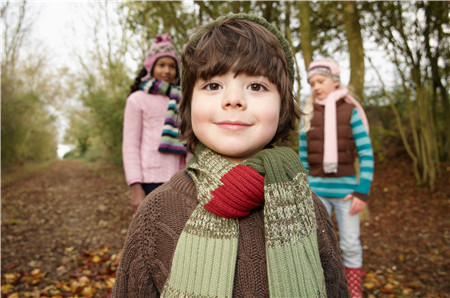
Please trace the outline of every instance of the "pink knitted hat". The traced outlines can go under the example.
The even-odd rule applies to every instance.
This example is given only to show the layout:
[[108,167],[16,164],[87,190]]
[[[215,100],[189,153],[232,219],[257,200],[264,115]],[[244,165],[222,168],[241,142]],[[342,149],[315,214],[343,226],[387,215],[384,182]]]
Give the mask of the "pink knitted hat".
[[339,82],[340,74],[340,70],[339,65],[333,60],[328,58],[326,59],[321,59],[311,62],[308,69],[307,76],[308,81],[315,74],[320,74],[325,75],[331,77],[334,81]]
[[163,57],[170,57],[176,60],[177,66],[177,78],[179,78],[180,70],[180,63],[175,48],[171,42],[171,38],[168,34],[164,33],[163,34],[157,35],[155,39],[155,43],[149,48],[148,56],[144,62],[144,66],[148,72],[148,75],[152,75],[153,66],[157,59]]

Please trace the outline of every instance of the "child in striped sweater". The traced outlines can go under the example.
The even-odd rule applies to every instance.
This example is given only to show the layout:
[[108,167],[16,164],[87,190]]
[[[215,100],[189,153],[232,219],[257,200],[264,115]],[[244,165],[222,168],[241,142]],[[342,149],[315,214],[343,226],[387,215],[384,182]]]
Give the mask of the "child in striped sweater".
[[[374,164],[373,153],[370,137],[367,118],[361,106],[349,93],[347,88],[340,86],[340,70],[338,64],[330,59],[321,59],[311,63],[308,69],[308,80],[313,94],[304,108],[305,118],[300,132],[299,151],[301,160],[308,171],[308,176],[311,188],[321,199],[330,215],[334,208],[340,234],[340,246],[343,253],[343,260],[352,297],[362,297],[361,283],[362,251],[360,240],[360,226],[359,213],[365,208],[373,175]],[[356,174],[355,163],[357,157],[359,164],[359,182]]]

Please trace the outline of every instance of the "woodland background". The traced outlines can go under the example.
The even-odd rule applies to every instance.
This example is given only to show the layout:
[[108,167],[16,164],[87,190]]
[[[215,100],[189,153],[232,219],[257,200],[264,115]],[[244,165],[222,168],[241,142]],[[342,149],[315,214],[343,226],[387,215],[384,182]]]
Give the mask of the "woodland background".
[[[61,142],[76,146],[66,157],[84,158],[93,161],[102,159],[120,166],[123,111],[129,87],[140,68],[150,44],[158,33],[169,32],[180,51],[193,28],[227,13],[248,12],[261,15],[281,29],[291,43],[296,59],[298,99],[305,100],[305,95],[299,93],[305,83],[304,71],[313,58],[331,57],[338,61],[349,61],[350,75],[349,84],[368,112],[374,149],[378,159],[384,159],[401,152],[391,152],[394,144],[401,144],[400,149],[410,158],[417,183],[433,186],[439,175],[439,163],[450,158],[450,111],[448,95],[449,17],[447,1],[323,1],[195,1],[191,2],[175,1],[128,2],[115,3],[115,16],[111,16],[107,7],[113,5],[107,1],[94,4],[98,9],[91,11],[89,16],[95,21],[87,38],[91,46],[82,54],[74,55],[79,67],[75,70],[63,65],[50,65],[45,51],[38,45],[24,56],[22,49],[28,46],[29,34],[33,24],[27,10],[27,2],[16,3],[2,2],[1,12],[2,22],[1,106],[2,170],[31,161],[42,161],[55,158],[58,139],[53,110],[64,113],[71,123]],[[380,72],[373,54],[375,50],[394,66],[391,73]],[[296,149],[297,135],[292,135],[291,146]],[[366,74],[370,68],[376,75],[368,80]],[[133,70],[127,61],[131,58],[135,63]]]
[[[107,222],[118,222],[105,237],[123,236],[129,221],[128,213],[124,215],[128,195],[121,167],[121,151],[123,112],[129,88],[140,69],[148,49],[156,34],[168,31],[179,51],[194,27],[231,12],[248,12],[261,15],[281,29],[291,43],[296,59],[296,92],[301,106],[309,94],[304,71],[312,60],[321,57],[331,57],[340,62],[343,73],[349,69],[348,83],[368,114],[376,162],[374,182],[369,207],[373,215],[363,228],[363,242],[371,249],[366,253],[368,274],[365,278],[365,293],[370,295],[421,296],[431,291],[430,298],[448,295],[449,252],[448,239],[449,224],[450,122],[448,83],[448,62],[450,57],[448,1],[151,1],[95,2],[86,13],[91,28],[86,36],[87,46],[83,51],[74,49],[72,65],[54,65],[44,44],[31,43],[34,13],[26,1],[1,1],[2,32],[1,91],[2,238],[2,293],[23,287],[28,289],[43,281],[43,268],[28,260],[24,265],[34,264],[28,272],[12,260],[18,259],[13,251],[24,253],[43,242],[36,237],[35,243],[22,242],[33,238],[24,232],[28,224],[39,226],[55,222],[55,231],[66,226],[60,223],[68,216],[49,203],[70,195],[61,193],[61,189],[71,192],[71,200],[82,199],[84,203],[69,207],[81,218],[86,215],[76,208],[86,206],[96,196],[103,201],[89,218],[103,220],[94,223],[92,233]],[[105,290],[98,295],[110,291],[112,271],[111,264],[116,265],[121,238],[110,251],[102,245],[109,241],[100,239],[83,252],[81,244],[59,243],[65,240],[64,235],[48,234],[49,251],[58,246],[64,255],[80,252],[77,263],[84,262],[79,271],[70,273],[71,281],[54,287],[80,294],[87,286],[80,287],[80,278],[85,282],[85,271],[102,269],[91,276],[105,276]],[[57,148],[62,142],[74,148],[63,157],[68,161],[57,161]],[[114,181],[114,187],[107,192],[116,199],[112,202],[101,191],[97,196],[98,185],[110,185]],[[287,144],[297,151],[298,135],[294,132]],[[68,124],[61,137],[61,114]],[[57,181],[61,182],[59,193],[53,188]],[[71,229],[82,238],[83,231]],[[69,36],[78,28],[68,28]],[[401,273],[392,271],[394,267],[403,269]],[[52,294],[47,288],[38,293]],[[29,166],[41,169],[29,172]],[[84,199],[83,190],[91,192]],[[115,176],[113,180],[104,180],[111,175]],[[36,222],[25,222],[37,217]]]

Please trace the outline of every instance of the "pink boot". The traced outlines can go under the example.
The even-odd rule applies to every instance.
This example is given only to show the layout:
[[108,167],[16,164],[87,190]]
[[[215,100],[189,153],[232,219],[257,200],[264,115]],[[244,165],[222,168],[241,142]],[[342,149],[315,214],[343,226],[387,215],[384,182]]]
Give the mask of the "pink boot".
[[362,272],[361,268],[351,268],[345,267],[345,271],[348,282],[348,285],[350,293],[352,298],[361,298],[363,297],[362,292]]

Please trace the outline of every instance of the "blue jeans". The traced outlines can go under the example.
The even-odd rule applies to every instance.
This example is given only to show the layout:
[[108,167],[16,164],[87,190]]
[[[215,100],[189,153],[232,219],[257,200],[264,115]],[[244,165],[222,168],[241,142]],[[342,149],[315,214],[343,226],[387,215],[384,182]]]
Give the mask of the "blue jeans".
[[349,211],[353,200],[344,201],[344,198],[329,198],[319,197],[324,204],[330,216],[334,209],[339,231],[339,241],[343,256],[343,262],[345,267],[354,268],[358,268],[362,267],[362,248],[360,240],[360,218],[359,213],[355,215],[350,215]]

